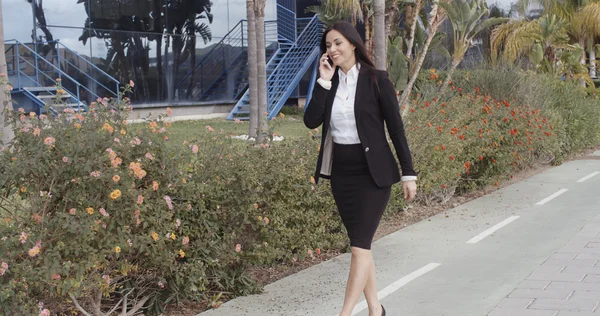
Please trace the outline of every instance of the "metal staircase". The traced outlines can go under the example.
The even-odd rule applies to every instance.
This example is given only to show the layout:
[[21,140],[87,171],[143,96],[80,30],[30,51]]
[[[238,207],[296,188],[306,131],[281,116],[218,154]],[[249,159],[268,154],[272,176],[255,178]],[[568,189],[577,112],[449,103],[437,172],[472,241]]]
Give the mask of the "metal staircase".
[[[278,33],[280,47],[267,64],[267,108],[269,120],[277,115],[287,100],[294,92],[298,84],[306,72],[320,56],[319,42],[322,32],[322,26],[316,15],[311,18],[295,19],[295,13],[287,8],[282,4],[278,3],[278,18],[285,21],[279,21],[280,29]],[[247,90],[226,119],[230,120],[238,119],[243,120],[249,119],[250,108],[249,103],[249,91]]]
[[26,110],[39,114],[46,113],[46,105],[52,113],[62,112],[62,108],[69,108],[78,111],[85,111],[90,102],[102,97],[119,98],[119,82],[96,66],[90,61],[57,41],[48,42],[46,47],[54,47],[54,52],[46,57],[37,52],[33,43],[25,44],[16,40],[7,40],[5,44],[5,51],[9,81],[13,88],[12,95],[23,95],[34,107]]
[[[203,102],[210,101],[218,101],[231,102],[238,99],[248,86],[247,79],[247,20],[241,20],[215,45],[177,85],[177,96],[180,101],[190,100]],[[266,55],[268,61],[277,50],[279,46],[277,39],[277,21],[265,21],[265,35]]]

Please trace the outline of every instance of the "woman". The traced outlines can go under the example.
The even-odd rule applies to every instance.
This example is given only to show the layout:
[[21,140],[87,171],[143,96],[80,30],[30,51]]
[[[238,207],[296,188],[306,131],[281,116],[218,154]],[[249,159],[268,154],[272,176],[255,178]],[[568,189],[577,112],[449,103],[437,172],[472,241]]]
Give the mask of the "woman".
[[[334,199],[349,236],[352,253],[350,271],[346,289],[344,303],[340,316],[349,316],[363,291],[366,298],[370,316],[386,315],[385,309],[378,301],[373,257],[370,250],[373,237],[390,196],[392,184],[402,180],[405,200],[411,201],[416,193],[416,179],[394,88],[386,72],[375,68],[358,33],[352,25],[346,22],[339,22],[328,28],[323,35],[321,42],[320,76],[314,89],[312,97],[304,115],[304,122],[307,127],[313,129],[323,125],[320,151],[315,176],[316,182],[321,177],[330,179]],[[402,168],[402,178],[386,137],[384,123],[395,148]]]

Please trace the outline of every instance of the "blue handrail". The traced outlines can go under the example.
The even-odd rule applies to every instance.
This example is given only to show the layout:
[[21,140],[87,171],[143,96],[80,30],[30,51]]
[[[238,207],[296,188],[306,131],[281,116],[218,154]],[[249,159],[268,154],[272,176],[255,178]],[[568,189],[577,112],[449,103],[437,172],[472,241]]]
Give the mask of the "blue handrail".
[[[72,50],[63,44],[58,40],[54,40],[56,41],[48,42],[49,43],[56,43],[64,49],[78,57],[78,60],[81,60],[89,66],[98,71],[105,77],[110,81],[111,81],[116,84],[116,96],[119,97],[119,88],[120,82],[116,79],[101,69],[90,61],[85,58],[84,58],[78,53]],[[104,88],[112,92],[111,90],[105,87]],[[99,84],[96,80],[92,78],[95,82]],[[77,68],[74,64],[73,66]]]
[[[72,81],[78,88],[81,87],[97,98],[100,98],[100,96],[70,76],[61,68],[60,53],[57,54],[58,62],[58,68],[56,65],[37,53],[26,44],[14,39],[5,41],[5,44],[10,44],[16,46],[16,53],[12,56],[14,65],[16,60],[17,73],[19,78],[18,88],[21,88],[20,74],[21,74],[30,79],[34,79],[22,72],[19,65],[21,61],[31,66],[36,72],[36,77],[40,72],[38,62],[39,59],[56,71],[59,78],[65,77]],[[120,98],[119,90],[120,82],[77,53],[68,48],[63,44],[58,41],[52,41],[51,43],[55,43],[67,51],[75,55],[80,60],[95,69],[110,82],[115,84],[116,92],[104,85],[96,79],[88,74],[72,63],[67,58],[66,62],[93,82],[107,91],[110,95],[112,97]],[[35,58],[35,64],[28,62],[19,52],[19,46],[23,46],[31,55],[31,58]],[[31,81],[40,86],[42,86],[37,79]],[[80,102],[79,89],[77,90],[77,101]],[[57,78],[50,78],[51,80],[55,80]]]
[[179,82],[177,85],[179,87],[187,78],[191,76],[194,72],[205,60],[206,59],[211,56],[213,51],[218,48],[220,44],[222,44],[227,40],[229,35],[239,26],[237,25],[241,25],[243,21],[247,21],[245,20],[240,20],[213,48],[202,58],[187,75],[181,80]]
[[[247,20],[240,20],[221,40],[210,49],[193,68],[177,85],[177,89],[179,94],[179,98],[193,98],[197,100],[207,100],[210,98],[236,98],[240,90],[244,90],[243,75],[246,66],[240,58],[245,57],[247,46]],[[266,46],[269,47],[273,44],[278,45],[276,26],[276,21],[265,21],[265,29],[264,33]],[[268,49],[266,56],[268,60],[276,49]]]

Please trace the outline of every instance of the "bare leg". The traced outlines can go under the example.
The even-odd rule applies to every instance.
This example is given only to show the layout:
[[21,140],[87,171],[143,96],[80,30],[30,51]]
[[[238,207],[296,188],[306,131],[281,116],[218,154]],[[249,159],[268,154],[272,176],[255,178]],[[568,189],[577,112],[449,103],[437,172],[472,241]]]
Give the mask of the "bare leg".
[[371,254],[371,263],[369,271],[369,277],[366,285],[364,290],[364,294],[369,308],[369,316],[381,316],[382,312],[382,308],[378,298],[377,292],[376,281],[376,273],[374,261]]
[[[353,310],[362,292],[364,291],[371,272],[371,267],[373,264],[373,258],[370,250],[354,247],[352,247],[352,253],[350,271],[345,294],[344,304],[340,316],[351,316]],[[375,290],[375,297],[376,295],[376,288]],[[368,295],[371,295],[370,291]]]

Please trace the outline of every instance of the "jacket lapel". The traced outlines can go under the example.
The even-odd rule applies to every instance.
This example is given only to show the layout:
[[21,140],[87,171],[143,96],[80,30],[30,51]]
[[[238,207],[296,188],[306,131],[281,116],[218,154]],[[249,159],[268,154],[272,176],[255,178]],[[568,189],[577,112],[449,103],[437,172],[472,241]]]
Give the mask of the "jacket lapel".
[[328,125],[326,127],[328,130],[332,109],[332,108],[335,98],[336,93],[339,83],[339,77],[337,73],[338,70],[339,72],[339,67],[336,67],[336,72],[335,70],[334,75],[332,78],[332,86],[328,94],[328,96],[326,102],[326,122],[324,122]]

